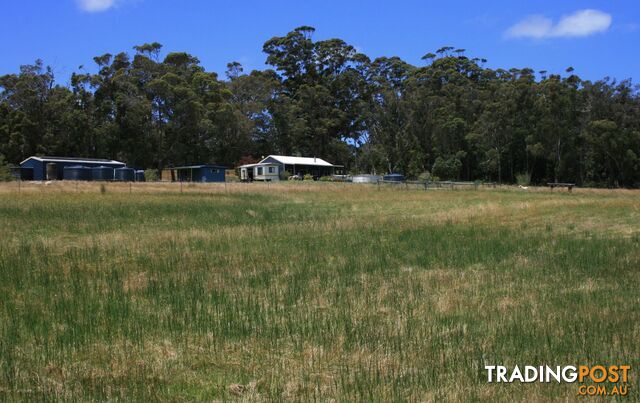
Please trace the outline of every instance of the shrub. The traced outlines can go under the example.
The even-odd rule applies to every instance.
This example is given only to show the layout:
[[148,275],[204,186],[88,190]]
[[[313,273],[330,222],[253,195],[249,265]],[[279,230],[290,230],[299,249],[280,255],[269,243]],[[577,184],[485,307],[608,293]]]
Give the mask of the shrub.
[[234,172],[231,173],[227,172],[225,176],[225,181],[230,182],[240,182],[240,179],[238,175]]
[[291,178],[291,174],[290,172],[285,170],[285,171],[280,172],[280,179],[284,180],[288,180],[290,176]]
[[525,173],[516,174],[516,180],[517,184],[522,186],[526,186],[530,185],[531,176],[529,173],[525,172]]
[[306,180],[312,180],[314,179],[312,175],[310,174],[305,174],[303,179]]
[[418,180],[423,181],[427,181],[432,180],[432,176],[430,172],[428,171],[424,171],[418,175]]
[[324,182],[328,182],[333,181],[333,178],[330,176],[321,176],[319,180]]
[[449,158],[445,160],[441,157],[438,157],[435,162],[432,168],[433,174],[438,176],[446,180],[455,180],[458,176],[462,166],[461,162],[458,158],[454,157]]
[[154,169],[148,169],[144,171],[145,176],[145,180],[149,182],[153,182],[158,180],[158,171]]

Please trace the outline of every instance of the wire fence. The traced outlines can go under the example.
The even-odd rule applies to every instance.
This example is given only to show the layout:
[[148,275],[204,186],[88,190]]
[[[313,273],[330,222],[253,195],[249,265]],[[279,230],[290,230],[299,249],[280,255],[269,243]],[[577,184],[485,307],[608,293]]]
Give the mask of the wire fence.
[[386,186],[394,186],[398,188],[410,189],[429,190],[436,190],[447,189],[451,190],[460,189],[472,189],[477,190],[481,187],[496,188],[497,184],[494,182],[459,182],[453,181],[389,181],[381,180],[377,182],[379,188]]
[[357,191],[374,188],[381,190],[419,190],[423,191],[440,190],[455,190],[460,189],[477,190],[481,188],[495,188],[500,185],[490,182],[420,181],[381,181],[366,183],[354,183],[346,181],[319,181],[229,182],[204,183],[196,182],[125,182],[91,181],[16,181],[0,183],[0,193],[60,193],[64,192],[93,193],[154,193],[158,192],[187,193],[207,192],[214,193],[250,193],[276,191],[274,192],[297,192],[329,190],[342,191],[340,190]]

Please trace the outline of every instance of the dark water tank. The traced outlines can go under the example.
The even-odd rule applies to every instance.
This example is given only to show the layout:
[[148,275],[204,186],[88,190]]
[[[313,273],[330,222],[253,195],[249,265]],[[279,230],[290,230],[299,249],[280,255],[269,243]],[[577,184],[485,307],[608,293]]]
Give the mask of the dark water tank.
[[129,182],[133,182],[135,179],[135,170],[131,168],[123,167],[121,168],[116,168],[114,171],[114,178],[116,181]]
[[138,182],[144,182],[146,181],[145,174],[143,170],[139,170],[135,171],[135,181]]
[[114,169],[106,166],[100,166],[91,168],[92,176],[93,181],[110,181],[114,180]]
[[405,179],[404,175],[396,173],[390,173],[392,174],[384,175],[383,179],[384,181],[401,182],[405,181]]
[[92,175],[91,168],[84,166],[76,165],[71,166],[65,166],[63,169],[63,179],[66,180],[85,181],[89,181],[92,179]]

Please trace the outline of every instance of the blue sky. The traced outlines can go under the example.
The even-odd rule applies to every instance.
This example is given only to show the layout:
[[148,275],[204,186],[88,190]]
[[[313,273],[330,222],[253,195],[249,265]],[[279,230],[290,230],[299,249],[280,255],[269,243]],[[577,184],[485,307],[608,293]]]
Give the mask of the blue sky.
[[582,78],[598,79],[608,76],[619,79],[630,78],[640,82],[640,3],[635,0],[605,1],[383,1],[285,1],[277,0],[248,2],[192,0],[5,0],[0,27],[0,74],[17,72],[20,65],[40,58],[53,67],[59,81],[65,85],[72,71],[83,65],[87,71],[95,71],[92,56],[131,50],[132,46],[153,41],[162,42],[165,51],[186,51],[198,57],[206,68],[222,75],[229,61],[240,61],[247,70],[265,67],[261,46],[270,37],[283,35],[299,25],[311,25],[317,29],[314,39],[342,38],[372,58],[380,56],[398,56],[411,63],[421,65],[420,57],[445,45],[467,49],[467,56],[487,58],[489,67],[530,67],[537,71],[562,72],[571,65]]

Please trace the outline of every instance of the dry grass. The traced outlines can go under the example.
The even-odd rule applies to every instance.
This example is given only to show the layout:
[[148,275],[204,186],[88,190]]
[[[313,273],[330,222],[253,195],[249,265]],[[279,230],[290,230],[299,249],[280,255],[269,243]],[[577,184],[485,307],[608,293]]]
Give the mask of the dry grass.
[[487,385],[483,367],[486,363],[513,364],[629,363],[637,369],[640,299],[637,291],[640,281],[640,192],[579,189],[570,194],[540,189],[420,190],[324,183],[234,184],[180,184],[109,184],[102,195],[98,183],[55,183],[49,184],[23,183],[18,194],[15,183],[0,185],[0,231],[5,235],[0,246],[0,397],[15,400],[395,400],[522,400],[575,399],[575,385]]

